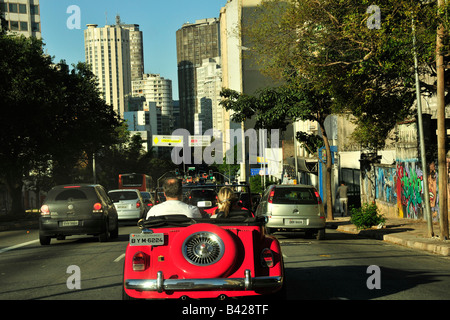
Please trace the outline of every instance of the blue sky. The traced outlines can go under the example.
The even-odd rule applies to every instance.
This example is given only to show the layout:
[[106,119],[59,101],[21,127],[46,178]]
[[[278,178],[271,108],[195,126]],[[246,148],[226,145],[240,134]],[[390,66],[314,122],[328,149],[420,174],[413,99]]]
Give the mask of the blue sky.
[[[184,23],[206,18],[218,18],[221,7],[225,6],[227,0],[80,0],[40,0],[41,28],[43,39],[46,45],[44,49],[49,54],[54,57],[54,61],[58,62],[63,59],[70,65],[79,61],[85,62],[84,49],[84,32],[87,24],[97,24],[102,28],[106,23],[114,25],[116,14],[120,14],[123,23],[138,24],[143,32],[144,42],[144,55],[145,73],[156,73],[167,79],[171,79],[173,83],[173,98],[178,99],[177,65],[176,54],[176,32]],[[73,15],[67,12],[67,8],[72,5],[80,7],[81,29],[69,29],[66,21]]]

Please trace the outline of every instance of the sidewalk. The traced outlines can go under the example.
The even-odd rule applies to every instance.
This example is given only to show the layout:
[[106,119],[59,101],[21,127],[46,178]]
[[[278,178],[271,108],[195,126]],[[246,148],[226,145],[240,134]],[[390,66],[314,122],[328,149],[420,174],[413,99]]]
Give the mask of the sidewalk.
[[433,223],[433,227],[434,237],[428,237],[428,229],[427,222],[423,220],[419,220],[396,218],[386,218],[386,222],[384,227],[379,229],[375,227],[365,230],[358,230],[355,225],[350,223],[350,217],[336,217],[331,221],[327,221],[327,228],[333,228],[340,232],[356,234],[366,237],[372,238],[407,247],[419,250],[427,251],[436,254],[444,256],[450,256],[450,240],[439,240],[440,228],[439,223]]

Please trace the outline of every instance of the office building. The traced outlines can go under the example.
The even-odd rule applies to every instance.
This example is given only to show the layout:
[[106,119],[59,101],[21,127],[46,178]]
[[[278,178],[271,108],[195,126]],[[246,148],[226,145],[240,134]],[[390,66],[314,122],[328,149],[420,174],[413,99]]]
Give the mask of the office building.
[[155,109],[156,113],[150,113],[150,117],[157,120],[156,133],[154,129],[153,134],[157,134],[164,135],[171,134],[174,129],[173,126],[173,110],[172,87],[172,82],[170,79],[166,79],[157,74],[143,74],[140,80],[136,80],[132,82],[132,97],[144,97],[147,103],[154,102],[156,107]]
[[221,98],[220,93],[222,89],[222,75],[220,61],[220,57],[210,58],[203,59],[202,64],[197,69],[197,110],[195,113],[195,119],[199,124],[201,120],[202,133],[196,129],[194,134],[202,134],[207,130],[213,128],[222,128],[223,124],[222,106],[219,104],[222,98]]
[[198,20],[194,23],[186,23],[176,32],[177,50],[178,76],[180,115],[183,127],[193,134],[194,130],[194,114],[198,112],[197,95],[197,67],[201,66],[203,59],[218,57],[220,56],[220,43],[219,20],[215,18]]
[[32,36],[39,39],[42,39],[41,30],[40,9],[39,4],[39,0],[0,0],[0,11],[6,21],[6,29],[11,32],[24,35],[28,37]]
[[87,24],[88,28],[84,31],[85,41],[85,48],[86,62],[91,65],[92,71],[98,78],[101,92],[102,91],[104,100],[110,105],[112,105],[115,110],[122,118],[128,104],[128,97],[131,92],[131,74],[130,49],[129,30],[118,25],[108,25],[102,28],[98,28],[96,24]]

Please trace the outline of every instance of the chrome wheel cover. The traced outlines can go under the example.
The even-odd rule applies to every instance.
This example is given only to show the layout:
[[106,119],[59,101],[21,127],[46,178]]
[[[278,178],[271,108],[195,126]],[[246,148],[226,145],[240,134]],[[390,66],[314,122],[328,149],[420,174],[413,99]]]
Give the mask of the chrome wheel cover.
[[224,249],[225,249],[223,241],[216,234],[209,232],[198,232],[191,235],[184,240],[182,248],[184,258],[189,262],[194,265],[199,266],[208,266],[213,264],[220,260],[224,253]]

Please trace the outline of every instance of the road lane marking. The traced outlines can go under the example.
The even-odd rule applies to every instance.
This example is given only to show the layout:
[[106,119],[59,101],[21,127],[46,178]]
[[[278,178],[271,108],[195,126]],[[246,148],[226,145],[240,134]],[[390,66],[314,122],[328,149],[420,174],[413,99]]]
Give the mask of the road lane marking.
[[19,244],[9,247],[1,249],[0,250],[0,254],[8,251],[16,249],[22,247],[27,246],[32,244],[37,243],[40,241],[38,240],[34,240],[32,241],[31,241]]
[[121,255],[114,260],[114,262],[118,262],[125,257],[125,253]]

